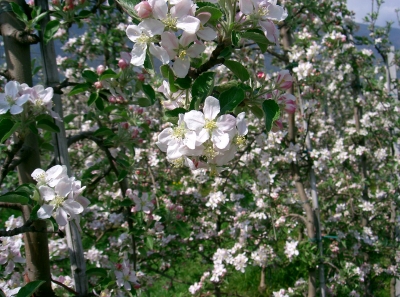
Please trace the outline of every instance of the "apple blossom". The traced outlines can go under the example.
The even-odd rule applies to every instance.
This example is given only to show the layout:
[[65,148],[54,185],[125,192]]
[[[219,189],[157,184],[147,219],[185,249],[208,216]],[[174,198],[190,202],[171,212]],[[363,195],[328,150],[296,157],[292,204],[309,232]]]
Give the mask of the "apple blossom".
[[23,110],[22,104],[23,106],[29,99],[29,95],[27,94],[20,95],[20,84],[16,81],[9,81],[5,86],[5,93],[0,93],[0,114],[5,114],[9,110],[12,115],[21,114]]

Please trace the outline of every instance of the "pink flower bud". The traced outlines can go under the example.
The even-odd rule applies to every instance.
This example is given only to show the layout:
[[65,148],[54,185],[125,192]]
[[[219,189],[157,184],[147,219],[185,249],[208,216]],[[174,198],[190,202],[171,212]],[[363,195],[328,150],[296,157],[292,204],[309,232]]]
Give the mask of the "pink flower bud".
[[105,71],[105,69],[104,65],[99,65],[96,70],[97,74],[100,75]]
[[134,139],[139,135],[139,131],[136,129],[134,129],[131,134],[131,138]]
[[52,0],[52,4],[55,6],[59,6],[60,5],[60,1],[58,0]]
[[144,112],[143,108],[139,107],[135,110],[136,113],[140,115],[141,114],[143,114],[143,110]]
[[260,79],[265,79],[266,76],[264,72],[260,71],[258,71],[257,74],[257,78]]
[[137,76],[138,80],[142,81],[143,83],[145,79],[145,75],[141,73],[140,72]]
[[129,127],[129,123],[127,122],[123,122],[119,125],[121,125],[121,128],[126,129],[130,128]]
[[152,13],[152,8],[148,2],[147,1],[143,1],[141,2],[135,6],[135,9],[137,13],[140,18],[145,18],[149,17]]
[[103,87],[101,81],[98,81],[94,83],[95,88],[97,89],[101,89]]
[[129,63],[127,63],[124,59],[120,58],[118,62],[118,66],[122,69],[126,69],[129,65]]
[[108,99],[109,102],[114,104],[114,103],[118,102],[116,100],[116,97],[114,96],[110,96]]

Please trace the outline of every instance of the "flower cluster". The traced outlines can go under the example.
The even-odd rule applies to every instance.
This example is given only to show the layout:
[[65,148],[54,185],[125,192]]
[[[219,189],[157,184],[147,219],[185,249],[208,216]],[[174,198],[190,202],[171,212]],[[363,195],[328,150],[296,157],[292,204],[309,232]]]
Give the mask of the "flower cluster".
[[[168,160],[178,167],[185,165],[192,169],[212,167],[225,165],[234,158],[238,148],[244,145],[245,141],[245,136],[248,131],[244,112],[240,113],[236,118],[229,114],[217,116],[220,112],[220,103],[216,98],[209,96],[205,101],[203,112],[194,110],[188,112],[184,114],[179,114],[178,126],[174,128],[165,128],[159,135],[157,145],[162,151],[167,153]],[[208,165],[201,161],[205,159]]]
[[37,85],[31,88],[26,84],[21,84],[16,81],[9,81],[5,86],[5,93],[0,93],[0,114],[6,114],[9,110],[12,115],[16,115],[22,113],[24,104],[29,101],[32,105],[32,110],[38,114],[46,112],[49,112],[52,117],[59,120],[59,115],[52,110],[53,88],[50,87],[45,89],[42,85]]
[[[190,66],[190,58],[197,58],[206,49],[202,41],[212,41],[218,36],[214,29],[205,26],[211,17],[211,13],[203,12],[196,14],[196,6],[191,0],[169,1],[168,3],[164,0],[150,0],[141,2],[134,7],[139,18],[144,19],[137,25],[129,25],[126,30],[127,37],[135,43],[131,53],[131,63],[136,66],[143,66],[146,56],[147,50],[165,65],[174,59],[173,70],[176,76],[181,77],[185,77],[189,70]],[[178,38],[175,33],[178,31],[183,33]],[[160,42],[160,46],[156,45]]]
[[81,195],[86,187],[81,187],[81,182],[72,177],[68,177],[66,166],[57,165],[45,171],[41,169],[35,169],[31,175],[37,182],[37,188],[40,194],[39,202],[41,205],[37,213],[38,218],[42,219],[46,219],[54,216],[57,223],[62,226],[66,225],[68,220],[77,219],[79,220],[78,214],[82,213],[89,203],[89,200]]

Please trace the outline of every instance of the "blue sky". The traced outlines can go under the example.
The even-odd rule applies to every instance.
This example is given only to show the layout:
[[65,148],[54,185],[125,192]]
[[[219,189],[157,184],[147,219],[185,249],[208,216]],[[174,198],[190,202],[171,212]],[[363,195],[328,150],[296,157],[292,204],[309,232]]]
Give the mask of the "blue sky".
[[[394,21],[393,27],[400,28],[397,19],[395,9],[398,8],[400,9],[400,0],[385,0],[381,7],[378,20],[377,21],[377,25],[381,26],[385,25],[386,21]],[[347,0],[348,8],[356,13],[356,22],[363,23],[363,18],[366,14],[371,12],[371,1],[374,1],[374,9],[376,9],[376,0]]]

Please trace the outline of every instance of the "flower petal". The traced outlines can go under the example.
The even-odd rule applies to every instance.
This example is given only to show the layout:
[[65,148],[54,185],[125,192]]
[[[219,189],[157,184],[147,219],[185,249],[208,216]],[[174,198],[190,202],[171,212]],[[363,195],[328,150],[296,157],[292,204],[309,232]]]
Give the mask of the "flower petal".
[[205,121],[203,113],[199,111],[192,110],[184,115],[184,120],[189,130],[199,130],[203,128],[205,124]]
[[135,44],[133,47],[131,54],[132,57],[130,63],[134,65],[135,66],[143,66],[146,55],[147,44],[145,44],[135,43]]
[[50,218],[53,212],[54,207],[53,205],[43,204],[39,209],[37,212],[37,214],[38,218],[43,219],[45,219]]
[[214,120],[220,111],[220,105],[219,100],[211,96],[208,96],[205,100],[205,102],[203,110],[205,119],[212,120]]

